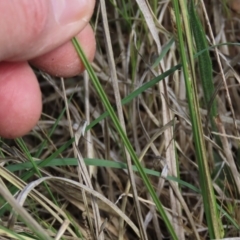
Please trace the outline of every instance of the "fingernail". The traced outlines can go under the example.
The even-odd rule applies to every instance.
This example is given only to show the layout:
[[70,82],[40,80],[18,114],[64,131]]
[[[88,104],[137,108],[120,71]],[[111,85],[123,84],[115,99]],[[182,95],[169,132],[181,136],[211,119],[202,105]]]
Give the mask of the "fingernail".
[[84,19],[86,10],[88,7],[88,0],[56,0],[52,0],[51,3],[52,3],[53,11],[56,20],[59,24],[64,25],[78,21],[80,20],[78,19]]

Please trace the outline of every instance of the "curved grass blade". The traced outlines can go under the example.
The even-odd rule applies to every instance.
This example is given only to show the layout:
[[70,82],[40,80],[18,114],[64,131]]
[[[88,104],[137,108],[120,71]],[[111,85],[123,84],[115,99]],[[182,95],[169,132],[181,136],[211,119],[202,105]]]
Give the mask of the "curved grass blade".
[[[49,161],[51,162],[46,162],[44,160],[40,160],[36,161],[36,164],[42,168],[49,167],[57,167],[74,166],[78,166],[78,160],[75,158],[56,158]],[[120,169],[127,169],[127,165],[124,163],[120,162],[116,162],[109,160],[85,158],[84,161],[87,166],[93,166]],[[199,194],[201,194],[200,189],[178,178],[172,176],[168,176],[165,178],[169,181],[174,181],[178,183],[181,187],[185,187]],[[6,166],[6,170],[7,169],[12,172],[21,171],[27,170],[32,167],[31,163],[29,162],[25,162],[23,163],[13,164]],[[217,205],[218,210],[234,225],[237,230],[240,230],[240,226],[238,224],[228,213],[228,212],[223,209],[223,206]],[[146,174],[153,176],[160,177],[161,173],[160,172],[145,168],[143,168]],[[135,165],[133,165],[133,170],[137,172],[137,169]],[[41,162],[44,162],[44,164],[41,164]]]

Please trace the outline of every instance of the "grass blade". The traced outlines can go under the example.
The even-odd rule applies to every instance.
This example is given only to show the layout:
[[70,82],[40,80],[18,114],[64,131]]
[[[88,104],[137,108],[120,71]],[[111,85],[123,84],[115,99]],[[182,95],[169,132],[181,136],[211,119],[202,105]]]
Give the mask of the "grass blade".
[[[214,119],[217,115],[217,109],[216,102],[215,100],[211,100],[215,90],[214,87],[212,75],[212,63],[210,58],[209,51],[205,51],[197,57],[199,68],[200,74],[199,74],[201,81],[203,89],[205,103],[207,108],[210,103],[211,105],[209,109],[210,113],[210,119],[213,129],[216,130]],[[189,8],[189,12],[191,27],[193,34],[196,46],[197,52],[201,52],[203,50],[208,49],[208,46],[204,31],[202,25],[198,16],[195,9],[194,2],[195,1],[190,1]]]
[[[189,109],[192,124],[196,155],[198,163],[200,176],[199,177],[203,200],[203,203],[208,225],[209,233],[211,239],[217,239],[222,238],[223,232],[219,216],[219,212],[217,208],[216,198],[214,194],[213,187],[208,164],[205,144],[203,136],[203,131],[199,109],[199,105],[197,97],[197,88],[195,72],[194,59],[192,37],[190,29],[187,6],[185,0],[172,0],[173,4],[176,18],[178,40],[179,42],[179,49],[181,57],[183,68],[185,82],[186,86]],[[183,29],[181,25],[181,18],[182,16],[185,32],[183,33]],[[183,35],[187,37],[186,38],[186,43],[184,43]],[[181,15],[180,12],[180,7],[181,9]]]
[[83,51],[76,38],[75,37],[72,41],[77,52],[83,63],[86,68],[95,88],[99,95],[115,126],[123,142],[131,157],[139,172],[141,177],[149,192],[159,212],[163,219],[170,234],[174,240],[178,239],[176,234],[167,216],[163,207],[156,194],[156,193],[151,184],[139,161],[137,156],[129,140],[121,127],[113,108],[110,103],[97,77],[87,59]]

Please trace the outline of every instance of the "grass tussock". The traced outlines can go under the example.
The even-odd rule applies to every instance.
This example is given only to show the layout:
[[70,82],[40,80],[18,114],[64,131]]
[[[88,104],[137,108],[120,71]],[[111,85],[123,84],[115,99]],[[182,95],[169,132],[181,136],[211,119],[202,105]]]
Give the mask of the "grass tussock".
[[230,1],[231,9],[225,1],[199,1],[195,2],[179,0],[165,1],[129,1],[113,0],[97,2],[95,14],[91,22],[96,34],[97,50],[94,62],[89,65],[75,38],[73,43],[79,55],[84,61],[87,71],[80,76],[68,79],[59,79],[36,70],[43,93],[43,113],[37,126],[27,135],[22,138],[12,141],[0,139],[0,196],[0,239],[125,239],[215,239],[239,237],[240,214],[239,201],[240,191],[239,168],[239,118],[240,114],[239,95],[239,16],[235,8],[234,1]]

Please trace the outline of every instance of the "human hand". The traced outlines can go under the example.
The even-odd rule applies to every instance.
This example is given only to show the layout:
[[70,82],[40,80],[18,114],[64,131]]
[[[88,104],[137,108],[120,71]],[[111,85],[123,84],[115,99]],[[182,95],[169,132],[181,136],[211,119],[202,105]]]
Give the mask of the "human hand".
[[67,77],[76,75],[83,71],[83,67],[70,40],[70,39],[76,35],[90,61],[93,59],[95,51],[95,41],[93,32],[88,23],[93,11],[95,0],[11,0],[13,1],[0,0],[0,7],[1,11],[0,20],[0,136],[8,138],[15,138],[24,135],[35,126],[41,114],[42,106],[41,93],[37,79],[29,65],[28,62],[53,75]]
[[228,0],[227,3],[230,8],[235,12],[239,14],[240,12],[240,0]]

